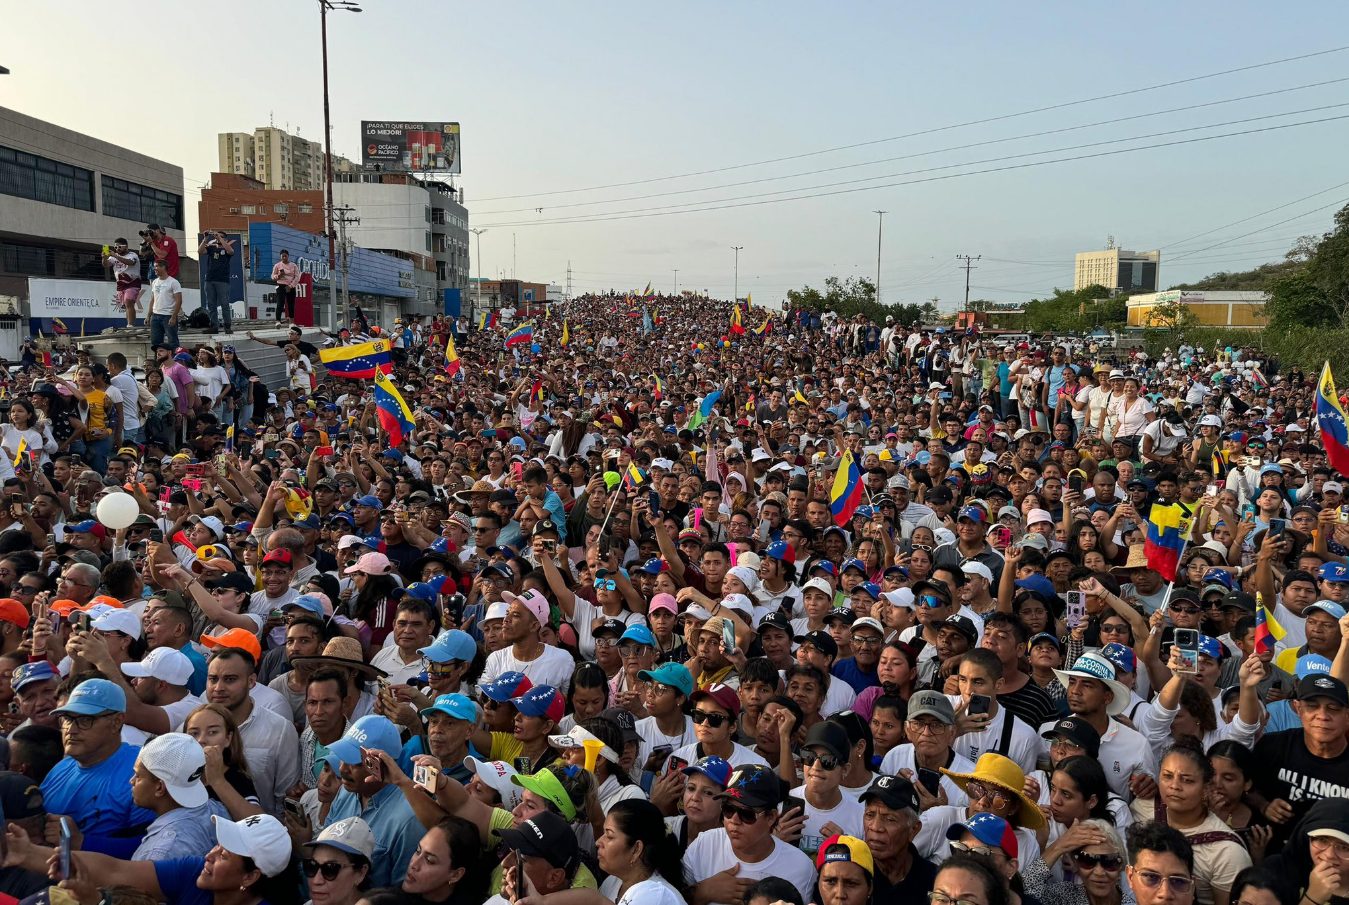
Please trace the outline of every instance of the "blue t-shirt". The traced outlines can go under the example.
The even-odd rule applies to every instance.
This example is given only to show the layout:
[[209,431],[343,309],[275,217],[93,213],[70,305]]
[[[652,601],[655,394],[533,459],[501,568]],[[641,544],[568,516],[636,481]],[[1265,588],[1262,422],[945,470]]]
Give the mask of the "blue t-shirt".
[[122,846],[106,844],[103,839],[118,833],[131,844],[131,848],[118,856],[127,858],[143,833],[127,835],[126,831],[139,826],[148,826],[156,817],[153,812],[135,805],[132,799],[130,781],[141,748],[123,743],[114,754],[100,763],[86,768],[70,757],[63,758],[49,773],[41,785],[46,813],[70,816],[86,838],[85,849],[112,854],[120,852]]
[[154,862],[157,881],[169,905],[214,905],[214,892],[198,888],[196,882],[205,865],[205,857],[185,857]]
[[856,664],[855,658],[847,658],[836,663],[832,668],[831,673],[851,686],[855,692],[860,693],[869,687],[880,685],[876,670],[868,672],[861,670]]
[[179,650],[193,663],[193,674],[188,683],[189,692],[194,695],[199,696],[203,695],[206,689],[207,673],[207,661],[205,655],[197,649],[191,642]]
[[1010,397],[1012,394],[1012,383],[1009,377],[1010,364],[1004,360],[998,363],[996,374],[999,387],[999,394],[1003,397]]

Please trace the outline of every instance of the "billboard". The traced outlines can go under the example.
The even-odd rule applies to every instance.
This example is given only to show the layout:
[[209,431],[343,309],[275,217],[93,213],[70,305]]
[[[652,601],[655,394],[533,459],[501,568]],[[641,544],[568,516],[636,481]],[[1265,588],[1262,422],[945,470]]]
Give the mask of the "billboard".
[[366,167],[377,167],[387,172],[433,172],[456,175],[461,173],[460,142],[460,123],[432,122],[362,121],[362,164]]

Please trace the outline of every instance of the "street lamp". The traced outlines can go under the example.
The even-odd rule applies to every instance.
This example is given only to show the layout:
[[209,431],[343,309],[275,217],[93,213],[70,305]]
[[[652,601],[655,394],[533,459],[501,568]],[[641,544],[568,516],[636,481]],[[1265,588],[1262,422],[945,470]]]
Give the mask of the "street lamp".
[[334,333],[337,329],[337,301],[335,248],[333,218],[333,176],[331,148],[331,137],[326,26],[326,15],[329,10],[359,13],[363,10],[350,0],[319,0],[321,15],[321,26],[325,149],[326,225],[328,240],[329,327]]
[[738,252],[743,249],[743,246],[732,246],[735,253],[735,280],[733,292],[733,304],[738,304]]
[[485,228],[473,228],[469,230],[476,236],[477,248],[478,277],[476,313],[480,315],[482,311],[482,301],[481,297],[482,279],[482,261],[480,239],[481,234],[488,230]]

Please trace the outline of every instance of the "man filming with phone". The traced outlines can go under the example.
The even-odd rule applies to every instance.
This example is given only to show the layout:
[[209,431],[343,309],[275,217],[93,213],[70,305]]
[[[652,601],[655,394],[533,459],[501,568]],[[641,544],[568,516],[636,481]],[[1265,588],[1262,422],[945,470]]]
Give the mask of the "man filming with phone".
[[123,307],[126,315],[127,327],[134,327],[137,314],[137,303],[142,290],[140,258],[138,254],[130,250],[126,239],[118,237],[110,248],[105,246],[104,266],[110,266],[113,270],[116,282],[115,298]]

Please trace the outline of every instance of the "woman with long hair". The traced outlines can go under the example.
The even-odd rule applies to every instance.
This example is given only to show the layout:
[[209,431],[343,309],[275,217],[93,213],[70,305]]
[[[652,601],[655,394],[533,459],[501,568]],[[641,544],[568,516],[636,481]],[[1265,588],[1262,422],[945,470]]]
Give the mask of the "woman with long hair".
[[77,406],[72,396],[62,395],[54,385],[49,384],[36,388],[31,398],[40,420],[46,420],[57,448],[52,455],[59,455],[69,451],[72,443],[82,440],[85,430],[84,423],[77,410]]
[[83,423],[84,433],[82,439],[72,439],[69,450],[81,455],[84,460],[95,472],[106,473],[108,460],[111,450],[111,423],[113,415],[111,403],[106,393],[96,387],[93,369],[89,366],[80,366],[75,373],[76,381],[73,385],[53,373],[49,375],[49,380],[66,389],[78,404],[78,414]]
[[12,402],[9,414],[9,420],[0,431],[0,445],[12,462],[20,458],[19,450],[21,445],[26,449],[22,458],[27,459],[29,450],[37,454],[39,467],[47,462],[58,446],[52,434],[49,423],[45,419],[39,420],[33,404],[26,398],[15,398]]
[[213,414],[221,425],[225,424],[225,400],[232,389],[229,376],[225,369],[220,366],[215,352],[209,348],[201,347],[197,353],[197,367],[190,371],[197,389],[201,412]]
[[486,898],[490,868],[484,862],[484,852],[477,828],[467,820],[457,817],[446,817],[429,829],[419,842],[409,863],[401,891],[420,898],[416,901],[440,905],[477,905]]
[[206,769],[202,779],[210,796],[223,804],[233,819],[242,820],[250,816],[264,813],[253,782],[248,772],[244,743],[231,714],[223,705],[206,703],[193,710],[184,721],[183,730],[202,746],[206,757]]
[[[1209,746],[1207,754],[1214,773],[1207,792],[1210,811],[1236,830],[1246,829],[1245,842],[1254,862],[1260,862],[1272,837],[1272,829],[1258,812],[1243,802],[1244,796],[1252,787],[1256,764],[1253,752],[1243,744],[1226,739]],[[1233,889],[1233,900],[1238,897]]]
[[625,905],[641,905],[680,902],[688,887],[678,847],[669,844],[664,817],[656,806],[643,799],[630,799],[617,802],[611,807],[605,819],[603,832],[596,841],[599,866],[608,876],[598,891],[608,900]]
[[374,649],[381,647],[392,630],[397,607],[397,599],[392,594],[400,585],[393,574],[393,566],[384,554],[373,552],[362,555],[355,565],[346,569],[345,574],[351,577],[356,592],[348,604],[350,618],[364,622],[371,633],[367,644]]

